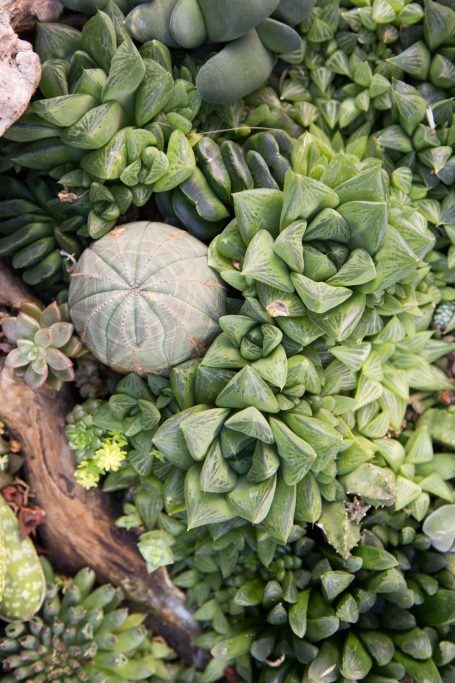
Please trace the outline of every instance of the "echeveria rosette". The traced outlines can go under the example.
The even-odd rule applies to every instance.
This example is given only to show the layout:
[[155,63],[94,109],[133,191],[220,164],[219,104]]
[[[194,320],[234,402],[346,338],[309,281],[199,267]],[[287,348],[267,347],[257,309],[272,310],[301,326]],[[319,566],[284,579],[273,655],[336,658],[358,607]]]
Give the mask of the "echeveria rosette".
[[74,325],[68,321],[68,312],[66,304],[59,306],[55,301],[43,309],[39,305],[29,302],[23,302],[19,313],[17,317],[10,316],[3,319],[2,324],[3,332],[8,341],[12,342],[16,347],[8,353],[5,363],[6,367],[13,368],[16,375],[24,378],[25,382],[34,388],[38,388],[46,383],[57,390],[61,388],[64,382],[72,381],[74,377],[73,363],[71,359],[76,357],[85,351],[80,340],[74,333]]
[[15,165],[47,172],[65,186],[65,198],[75,211],[88,216],[88,231],[91,237],[96,238],[107,232],[132,205],[142,207],[153,193],[172,189],[189,177],[195,169],[195,158],[187,137],[202,100],[191,82],[182,78],[173,78],[169,51],[165,46],[153,41],[143,46],[140,54],[123,27],[124,17],[114,3],[108,3],[107,13],[100,11],[86,22],[81,32],[59,24],[40,24],[37,37],[37,49],[43,62],[43,72],[40,84],[41,98],[34,100],[23,117],[8,131],[7,138],[12,141],[7,154]]
[[2,680],[6,683],[18,680],[18,676],[37,683],[65,680],[121,683],[140,680],[174,680],[177,672],[173,665],[167,663],[175,655],[161,639],[153,639],[150,632],[143,626],[144,615],[130,613],[122,606],[123,596],[121,591],[108,584],[95,587],[95,573],[89,568],[81,569],[72,579],[64,581],[54,575],[48,561],[42,560],[47,582],[47,594],[42,610],[29,622],[15,621],[5,628],[5,637],[0,640],[0,649],[4,674]]
[[439,683],[450,672],[455,653],[452,641],[455,618],[454,571],[451,555],[430,551],[430,541],[417,522],[408,519],[406,514],[381,511],[370,515],[362,529],[362,542],[348,559],[342,559],[328,546],[307,536],[297,526],[287,546],[279,546],[274,557],[268,553],[266,538],[261,545],[243,529],[226,528],[213,535],[179,537],[173,549],[177,560],[174,571],[174,582],[186,589],[189,603],[198,609],[194,614],[204,625],[206,631],[196,642],[211,651],[214,658],[202,678],[204,683],[217,681],[225,666],[235,666],[241,681],[267,681],[272,676],[288,682],[304,678],[312,683],[320,681],[323,672],[328,681],[346,680],[400,680],[407,674],[416,680],[429,680]]
[[165,374],[171,366],[193,356],[200,356],[218,330],[218,319],[225,311],[225,290],[217,275],[207,264],[207,249],[204,244],[185,232],[164,224],[143,221],[122,226],[95,242],[83,253],[71,275],[69,305],[71,317],[84,342],[95,357],[121,373],[134,372],[141,374]]
[[[142,43],[156,38],[172,48],[194,49],[205,44],[227,43],[220,51],[202,64],[198,72],[196,85],[203,98],[209,102],[220,103],[235,101],[259,88],[271,74],[277,53],[293,52],[302,48],[302,39],[294,27],[310,13],[314,0],[296,0],[291,3],[287,0],[235,0],[227,4],[218,0],[153,0],[140,4],[127,15],[126,24],[131,35]],[[242,68],[248,62],[248,70]]]
[[37,552],[30,538],[21,538],[18,520],[4,498],[0,494],[0,620],[10,621],[31,619],[41,606],[45,595],[45,579]]
[[84,228],[84,218],[76,214],[57,198],[57,185],[51,181],[29,173],[24,182],[12,177],[1,175],[0,181],[0,255],[10,257],[13,267],[22,271],[22,277],[27,284],[40,287],[40,292],[63,296],[69,280],[68,269],[71,264],[71,260],[77,258],[88,241],[88,237]]

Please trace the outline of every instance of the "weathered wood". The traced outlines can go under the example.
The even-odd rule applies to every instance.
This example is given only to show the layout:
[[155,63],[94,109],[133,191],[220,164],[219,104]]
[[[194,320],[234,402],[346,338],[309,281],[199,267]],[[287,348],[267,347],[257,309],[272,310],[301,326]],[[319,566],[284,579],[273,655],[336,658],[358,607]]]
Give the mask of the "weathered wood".
[[33,29],[37,21],[42,22],[52,22],[57,20],[62,12],[63,6],[59,0],[0,0],[0,9],[4,9],[9,14],[11,26],[18,33]]
[[[182,595],[171,583],[164,568],[149,575],[132,534],[116,527],[113,523],[120,513],[111,497],[97,489],[86,491],[77,484],[74,478],[74,460],[65,438],[65,416],[74,403],[69,387],[58,393],[45,387],[36,392],[14,376],[11,370],[5,368],[0,360],[0,418],[22,444],[26,462],[27,478],[37,502],[46,512],[47,521],[39,530],[52,563],[57,569],[71,573],[86,564],[94,569],[100,581],[108,581],[121,587],[137,608],[149,611],[151,626],[167,640],[185,660],[198,663],[199,654],[191,647],[191,640],[198,634],[198,626],[183,604]],[[22,299],[31,298],[24,286],[9,270],[0,264],[0,303],[18,308]]]
[[0,9],[0,138],[7,129],[22,115],[39,83],[41,72],[41,67],[38,55],[33,52],[32,47],[29,43],[18,38],[10,24],[10,15],[4,9]]

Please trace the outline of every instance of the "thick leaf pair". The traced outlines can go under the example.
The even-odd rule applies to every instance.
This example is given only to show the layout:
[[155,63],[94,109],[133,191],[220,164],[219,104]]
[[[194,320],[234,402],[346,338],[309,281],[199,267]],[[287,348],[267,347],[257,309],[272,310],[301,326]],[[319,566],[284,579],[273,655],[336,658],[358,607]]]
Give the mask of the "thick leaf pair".
[[[202,96],[210,102],[221,103],[236,100],[254,91],[266,81],[273,67],[273,53],[291,52],[300,48],[302,44],[300,36],[291,26],[300,22],[308,13],[313,3],[298,1],[293,7],[283,6],[276,0],[267,0],[260,5],[254,0],[243,2],[237,0],[229,5],[218,1],[210,2],[206,0],[155,0],[151,3],[143,3],[133,9],[127,16],[126,24],[131,36],[142,42],[158,39],[171,47],[195,48],[205,43],[229,43],[220,52],[203,64],[198,73],[197,86]],[[251,65],[247,73],[241,68],[244,63]],[[269,16],[276,11],[274,18]]]

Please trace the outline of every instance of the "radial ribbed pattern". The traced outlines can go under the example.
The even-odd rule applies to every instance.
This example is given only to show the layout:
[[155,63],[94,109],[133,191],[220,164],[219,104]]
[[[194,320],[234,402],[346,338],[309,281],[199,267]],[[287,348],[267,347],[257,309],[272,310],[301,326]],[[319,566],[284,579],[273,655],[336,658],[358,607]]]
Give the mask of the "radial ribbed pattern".
[[216,274],[207,266],[207,248],[203,243],[181,230],[161,223],[136,222],[115,229],[84,251],[71,278],[69,300],[72,320],[84,343],[97,358],[117,370],[144,373],[163,372],[170,367],[192,356],[200,356],[218,330],[218,318],[225,313],[225,291]]

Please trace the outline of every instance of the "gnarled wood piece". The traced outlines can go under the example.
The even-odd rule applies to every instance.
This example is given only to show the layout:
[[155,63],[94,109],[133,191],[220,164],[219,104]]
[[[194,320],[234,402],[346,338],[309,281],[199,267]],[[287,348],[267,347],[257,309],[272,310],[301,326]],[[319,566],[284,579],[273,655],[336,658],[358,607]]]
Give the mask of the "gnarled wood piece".
[[24,112],[33,94],[38,86],[41,74],[41,67],[38,55],[33,52],[30,44],[18,38],[10,24],[10,15],[4,10],[0,8],[0,137]]
[[[115,526],[114,521],[120,514],[110,497],[98,490],[85,491],[74,480],[74,460],[65,438],[65,416],[73,406],[70,389],[64,389],[58,393],[46,387],[35,392],[0,362],[0,418],[22,443],[29,483],[38,503],[46,512],[47,522],[39,528],[51,561],[57,569],[72,573],[86,564],[94,569],[100,581],[109,581],[123,589],[134,606],[151,613],[150,623],[185,660],[199,664],[199,654],[191,647],[191,640],[198,634],[198,626],[183,604],[182,595],[171,583],[164,568],[149,575],[132,534]],[[0,263],[0,303],[18,308],[22,299],[32,299],[23,284]]]
[[0,0],[0,7],[9,13],[11,26],[18,33],[33,29],[37,22],[52,22],[57,20],[62,12],[63,6],[59,0]]

